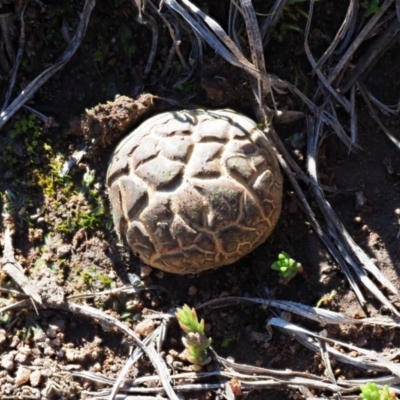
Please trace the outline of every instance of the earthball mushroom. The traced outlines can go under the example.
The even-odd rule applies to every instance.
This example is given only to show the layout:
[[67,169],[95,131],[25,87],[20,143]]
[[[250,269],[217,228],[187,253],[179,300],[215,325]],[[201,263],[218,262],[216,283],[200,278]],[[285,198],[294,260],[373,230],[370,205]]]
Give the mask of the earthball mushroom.
[[123,139],[113,153],[106,177],[115,228],[120,238],[148,265],[169,272],[178,274],[197,273],[233,263],[264,242],[274,229],[280,215],[282,196],[282,177],[277,160],[269,140],[258,128],[256,123],[244,115],[228,109],[216,110],[196,109],[166,112],[150,118]]

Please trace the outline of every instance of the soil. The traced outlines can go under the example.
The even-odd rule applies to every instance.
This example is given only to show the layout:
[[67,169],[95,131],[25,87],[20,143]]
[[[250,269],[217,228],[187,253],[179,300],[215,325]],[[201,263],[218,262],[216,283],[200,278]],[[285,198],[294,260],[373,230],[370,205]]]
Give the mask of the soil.
[[[49,127],[23,109],[3,128],[0,149],[0,193],[7,193],[16,218],[17,232],[13,242],[17,260],[31,279],[45,281],[48,288],[61,287],[65,296],[92,293],[128,285],[138,275],[144,285],[156,288],[133,294],[105,295],[86,300],[87,304],[105,311],[134,329],[143,315],[170,311],[185,304],[195,307],[209,300],[229,296],[266,297],[294,301],[313,306],[326,297],[321,306],[352,317],[371,316],[387,312],[366,292],[368,306],[361,308],[343,273],[316,235],[296,201],[289,183],[285,183],[282,215],[274,233],[265,243],[234,265],[192,276],[177,276],[150,269],[120,244],[113,229],[105,186],[105,176],[109,159],[117,138],[103,140],[104,146],[88,152],[64,178],[57,174],[67,160],[93,140],[91,115],[86,110],[113,100],[117,94],[136,99],[139,94],[149,93],[160,98],[144,101],[146,114],[123,125],[133,128],[145,118],[164,110],[196,105],[209,108],[229,107],[255,118],[250,86],[244,72],[228,64],[208,49],[191,79],[174,87],[184,75],[177,62],[167,76],[159,78],[169,52],[170,40],[166,30],[162,30],[155,64],[149,76],[143,75],[149,51],[150,30],[136,21],[136,11],[127,0],[99,0],[95,8],[84,41],[69,63],[40,89],[28,105],[55,120]],[[0,313],[0,398],[69,399],[87,398],[103,386],[86,379],[71,376],[71,370],[92,371],[116,379],[130,353],[130,344],[122,334],[105,330],[96,321],[77,317],[70,312],[48,309]],[[320,148],[319,170],[321,183],[335,189],[326,197],[350,234],[400,291],[400,160],[397,149],[376,126],[360,97],[358,113],[360,151],[349,151],[332,132]],[[198,312],[206,322],[206,332],[213,340],[213,348],[220,356],[233,358],[237,363],[276,369],[302,371],[321,375],[324,370],[320,355],[309,350],[282,331],[273,329],[271,338],[266,327],[272,311],[260,306],[248,305],[214,309],[207,307]],[[17,80],[17,91],[21,90],[48,65],[54,62],[67,45],[60,30],[64,20],[73,33],[82,1],[56,2],[27,1],[26,40],[27,49]],[[278,26],[266,53],[268,71],[295,84],[308,95],[313,93],[315,83],[303,49],[303,30],[306,20],[299,10],[307,10],[307,4],[293,4]],[[396,43],[364,78],[368,88],[382,103],[397,103],[400,88],[399,47]],[[400,345],[400,335],[396,330],[378,331],[371,327],[343,329],[334,325],[328,329],[331,336],[370,349],[391,351]],[[318,59],[338,29],[346,10],[327,0],[324,5],[316,3],[316,21],[309,44]],[[275,125],[276,130],[294,158],[305,168],[306,123],[302,120],[286,125]],[[285,251],[302,264],[305,272],[284,283],[270,267],[281,251]],[[244,398],[251,400],[264,399],[303,398],[299,392],[283,386],[278,389],[249,391]],[[163,350],[165,355],[182,351],[181,333],[176,323],[171,323]],[[334,375],[346,379],[376,375],[338,362],[334,366]],[[303,104],[293,97],[281,94],[277,96],[278,109],[305,110]],[[216,2],[203,2],[204,7],[223,25],[228,11]],[[149,363],[143,359],[129,371],[128,378],[154,373]],[[385,125],[400,139],[400,116],[385,116]],[[220,392],[208,391],[183,395],[188,399],[222,398]],[[0,288],[21,290],[5,273],[0,272]],[[8,76],[5,71],[0,81],[1,100],[8,86]],[[0,308],[11,303],[12,296],[4,292],[0,298]],[[308,200],[318,213],[312,192],[304,185]],[[105,126],[111,120],[106,106],[101,106]],[[16,13],[15,5],[3,3],[3,9]],[[300,30],[287,28],[295,22]],[[183,370],[190,365],[180,362]],[[206,369],[214,369],[213,362]]]

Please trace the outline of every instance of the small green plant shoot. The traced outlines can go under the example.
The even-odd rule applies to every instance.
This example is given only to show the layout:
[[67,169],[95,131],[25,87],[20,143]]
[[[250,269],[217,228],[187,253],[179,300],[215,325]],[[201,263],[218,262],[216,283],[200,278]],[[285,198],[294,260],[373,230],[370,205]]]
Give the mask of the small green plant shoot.
[[289,254],[285,252],[281,252],[278,256],[278,260],[274,262],[271,266],[272,269],[277,271],[284,279],[288,281],[294,277],[298,273],[303,271],[302,265],[298,262],[291,258]]
[[367,383],[367,384],[360,386],[360,388],[361,392],[360,397],[365,400],[394,400],[398,399],[395,394],[394,392],[390,392],[388,386],[386,385],[381,389],[374,383]]
[[204,365],[208,364],[211,360],[207,353],[207,349],[211,346],[212,338],[207,338],[204,332],[204,321],[203,319],[199,322],[195,309],[191,308],[185,304],[182,308],[177,308],[175,315],[182,330],[185,332],[186,336],[182,340],[185,349],[183,354],[189,362],[193,364],[193,367],[195,371],[201,370]]

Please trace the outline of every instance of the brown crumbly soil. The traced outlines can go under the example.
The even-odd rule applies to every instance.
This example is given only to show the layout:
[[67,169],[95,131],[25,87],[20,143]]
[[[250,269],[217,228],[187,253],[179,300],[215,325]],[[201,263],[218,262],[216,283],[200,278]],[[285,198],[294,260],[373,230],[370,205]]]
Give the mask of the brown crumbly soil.
[[[158,79],[168,55],[170,39],[164,30],[155,64],[149,76],[143,76],[151,38],[150,31],[137,23],[129,1],[111,1],[99,0],[94,10],[84,42],[70,62],[41,88],[29,105],[57,121],[51,126],[45,126],[23,109],[3,128],[0,149],[0,193],[11,190],[17,226],[14,244],[17,259],[29,277],[59,296],[58,287],[67,295],[97,292],[131,283],[133,274],[139,275],[145,285],[158,288],[131,295],[99,296],[86,302],[113,315],[134,329],[142,316],[154,312],[168,312],[176,306],[197,306],[211,299],[229,296],[265,297],[267,289],[271,298],[296,301],[314,307],[323,296],[333,294],[321,306],[354,317],[386,312],[366,293],[368,307],[361,309],[344,275],[320,241],[296,203],[289,183],[285,184],[282,216],[273,235],[252,253],[233,265],[196,276],[176,276],[144,267],[136,257],[120,246],[112,226],[104,180],[110,155],[123,128],[140,123],[134,117],[193,104],[211,108],[229,107],[255,118],[250,87],[243,72],[227,64],[210,51],[206,51],[203,62],[189,81],[173,89],[173,84],[182,77],[178,64],[168,78]],[[102,385],[70,375],[72,370],[91,371],[116,379],[130,353],[131,343],[119,332],[106,330],[94,321],[64,311],[48,310],[25,310],[0,314],[0,399],[82,399],[84,392],[96,392]],[[333,133],[324,141],[320,150],[319,169],[321,183],[337,189],[326,197],[352,237],[375,261],[384,274],[400,289],[400,159],[396,148],[377,127],[360,101],[358,111],[360,151],[350,153]],[[260,306],[247,305],[216,309],[206,308],[199,311],[217,354],[244,364],[322,374],[324,369],[319,356],[275,328],[271,338],[266,326],[272,312]],[[63,18],[75,29],[82,2],[70,0],[66,6],[50,0],[42,11],[38,2],[27,1],[27,52],[16,83],[19,91],[49,64],[55,61],[66,45],[61,33]],[[306,93],[312,93],[311,71],[303,51],[303,35],[295,30],[288,30],[282,23],[277,29],[266,54],[267,70],[296,84]],[[397,43],[374,67],[366,80],[367,87],[384,103],[396,104],[400,87],[399,48]],[[400,345],[400,335],[396,330],[331,326],[330,336],[370,349],[391,351]],[[317,20],[309,43],[316,56],[320,56],[337,30],[345,12],[332,0],[316,5]],[[301,121],[275,128],[300,166],[305,166],[306,123]],[[284,285],[270,266],[282,250],[303,264],[304,272]],[[89,142],[97,140],[102,149],[91,152],[63,179],[57,174],[70,156]],[[249,392],[247,400],[301,398],[300,393],[284,388]],[[180,328],[172,323],[163,350],[166,354],[182,351]],[[369,374],[336,362],[333,370],[337,377],[352,378]],[[145,359],[130,369],[128,378],[154,373],[149,361]],[[305,109],[292,97],[279,95],[276,102],[281,109]],[[225,21],[227,9],[206,1],[210,13],[220,22]],[[126,122],[114,130],[115,138],[105,137],[103,129],[122,115]],[[400,140],[400,117],[387,116],[384,122]],[[126,112],[126,105],[142,93],[150,93],[170,100],[143,99]],[[103,112],[101,121],[94,130],[91,114],[84,111],[96,106]],[[187,399],[222,398],[220,394],[211,392],[184,394]],[[19,290],[13,281],[0,271],[0,287]],[[118,94],[124,97],[118,107],[104,105]],[[292,5],[299,26],[304,27],[306,20]],[[1,97],[6,92],[7,80],[4,73],[0,81]],[[0,298],[0,308],[10,303],[9,296],[4,292]],[[311,205],[315,206],[312,192],[303,186]],[[13,5],[2,5],[8,9],[15,13]],[[189,366],[181,362],[182,370]]]

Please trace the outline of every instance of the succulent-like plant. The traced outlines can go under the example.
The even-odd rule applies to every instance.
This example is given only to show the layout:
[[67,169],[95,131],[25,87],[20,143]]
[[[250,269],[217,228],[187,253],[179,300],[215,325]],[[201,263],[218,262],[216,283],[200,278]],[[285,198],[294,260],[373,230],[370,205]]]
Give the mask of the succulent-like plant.
[[207,338],[204,332],[205,328],[203,319],[199,321],[195,310],[186,305],[182,307],[177,309],[175,315],[181,328],[185,332],[186,337],[182,338],[183,345],[185,346],[185,350],[183,353],[184,357],[191,363],[192,363],[195,370],[201,370],[203,366],[209,363],[212,359],[208,356],[207,349],[211,346],[212,338]]
[[394,392],[390,392],[388,386],[386,385],[381,389],[374,383],[367,383],[367,384],[360,386],[360,388],[361,392],[360,397],[365,400],[394,400],[398,399],[395,394]]
[[287,282],[294,277],[298,273],[303,271],[302,265],[298,262],[291,258],[289,254],[285,252],[281,252],[278,256],[278,260],[274,262],[271,266],[272,269],[277,271]]

